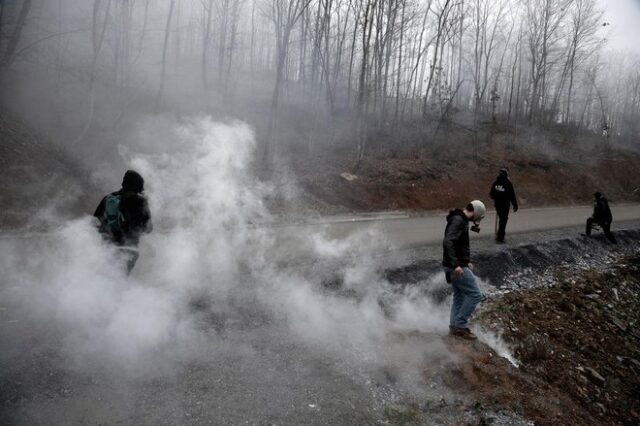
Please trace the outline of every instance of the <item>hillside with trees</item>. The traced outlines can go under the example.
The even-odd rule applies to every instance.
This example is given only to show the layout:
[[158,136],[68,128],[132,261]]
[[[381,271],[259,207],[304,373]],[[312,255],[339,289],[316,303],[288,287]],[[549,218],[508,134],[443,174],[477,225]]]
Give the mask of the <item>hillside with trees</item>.
[[[308,193],[331,205],[357,209],[400,208],[440,208],[456,198],[438,192],[461,194],[484,189],[499,166],[510,166],[531,205],[585,201],[594,186],[613,193],[615,200],[633,199],[638,183],[628,173],[637,169],[640,128],[640,58],[632,53],[613,49],[606,40],[612,24],[598,0],[179,0],[97,0],[79,3],[71,0],[25,0],[0,3],[1,107],[57,142],[90,169],[105,161],[119,162],[122,146],[141,150],[136,133],[138,122],[154,116],[160,126],[164,119],[205,114],[220,120],[244,120],[255,129],[258,148],[255,167],[263,178],[280,179],[278,170],[292,170]],[[558,181],[567,182],[568,194],[554,194]],[[344,173],[355,176],[358,181],[339,178]]]

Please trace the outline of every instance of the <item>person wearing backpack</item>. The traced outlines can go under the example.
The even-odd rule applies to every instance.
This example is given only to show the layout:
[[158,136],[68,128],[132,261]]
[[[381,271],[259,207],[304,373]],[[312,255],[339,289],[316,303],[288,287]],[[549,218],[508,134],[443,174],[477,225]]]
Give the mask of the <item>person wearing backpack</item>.
[[590,237],[593,226],[596,224],[600,226],[608,240],[615,244],[617,242],[610,230],[610,228],[612,221],[612,214],[607,200],[601,192],[594,192],[594,204],[592,216],[587,219],[586,230],[586,235]]
[[[452,284],[453,297],[450,315],[449,331],[450,335],[472,340],[477,339],[476,335],[472,333],[468,326],[468,322],[476,307],[482,301],[483,296],[478,284],[477,279],[472,270],[473,267],[470,260],[470,246],[469,229],[475,232],[480,232],[479,223],[485,215],[486,211],[485,205],[479,200],[474,200],[463,209],[454,209],[449,212],[443,240],[443,266],[447,283]],[[469,222],[474,223],[470,229]]]
[[141,235],[152,231],[151,216],[147,200],[143,194],[144,186],[144,180],[140,174],[132,170],[128,170],[124,175],[121,189],[106,196],[102,199],[95,211],[94,215],[99,221],[98,231],[108,240],[119,247],[126,263],[127,276],[136,264],[139,256],[137,248]]

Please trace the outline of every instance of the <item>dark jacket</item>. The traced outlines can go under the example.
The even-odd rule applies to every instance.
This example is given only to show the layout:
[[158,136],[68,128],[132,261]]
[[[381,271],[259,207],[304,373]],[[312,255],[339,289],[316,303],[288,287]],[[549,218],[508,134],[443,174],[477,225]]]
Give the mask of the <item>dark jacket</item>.
[[593,217],[597,223],[611,224],[612,220],[612,215],[607,199],[603,196],[595,199],[594,204]]
[[[118,195],[121,197],[120,206],[120,210],[124,219],[121,232],[109,236],[117,245],[137,246],[141,235],[145,233],[151,232],[153,228],[147,200],[142,194],[121,189],[109,195]],[[103,216],[105,207],[106,195],[101,201],[93,215],[101,221]]]
[[514,210],[518,210],[518,204],[513,186],[507,176],[499,176],[493,184],[490,191],[490,196],[494,201],[495,207],[498,209],[509,209],[510,204],[513,205]]
[[461,209],[455,209],[450,211],[447,217],[447,224],[444,235],[443,244],[443,266],[454,269],[459,266],[464,267],[468,266],[470,262],[469,227],[469,220]]

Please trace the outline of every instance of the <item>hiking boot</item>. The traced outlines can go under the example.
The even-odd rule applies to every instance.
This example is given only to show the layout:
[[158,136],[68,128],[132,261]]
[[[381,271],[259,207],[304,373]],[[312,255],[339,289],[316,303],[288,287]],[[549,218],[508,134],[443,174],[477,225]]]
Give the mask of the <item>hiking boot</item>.
[[450,326],[450,334],[454,336],[469,340],[477,340],[477,336],[471,332],[472,331],[468,328],[462,327]]

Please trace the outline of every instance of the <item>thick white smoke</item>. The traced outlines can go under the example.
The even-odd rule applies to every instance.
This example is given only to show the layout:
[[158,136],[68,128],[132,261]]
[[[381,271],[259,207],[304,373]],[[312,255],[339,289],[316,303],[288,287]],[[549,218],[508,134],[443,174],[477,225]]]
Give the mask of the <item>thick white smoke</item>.
[[[127,154],[129,165],[143,175],[156,229],[141,242],[139,262],[129,278],[118,266],[118,251],[100,239],[89,217],[73,220],[44,238],[0,240],[3,297],[23,320],[39,324],[60,340],[60,349],[72,368],[90,370],[102,365],[133,374],[156,375],[173,371],[176,366],[231,350],[248,328],[274,327],[308,349],[325,354],[344,365],[374,366],[395,363],[413,371],[405,374],[410,377],[424,360],[425,349],[392,337],[403,332],[442,333],[446,329],[448,307],[434,304],[418,289],[398,294],[381,275],[386,265],[375,253],[386,246],[383,238],[374,231],[352,235],[338,241],[327,238],[323,233],[303,234],[291,229],[271,228],[262,224],[272,222],[262,200],[276,189],[262,184],[250,173],[255,146],[252,130],[244,123],[217,123],[204,116],[159,127],[156,118],[141,124],[137,135],[153,154]],[[432,339],[431,351],[445,357],[447,353],[439,339]]]

